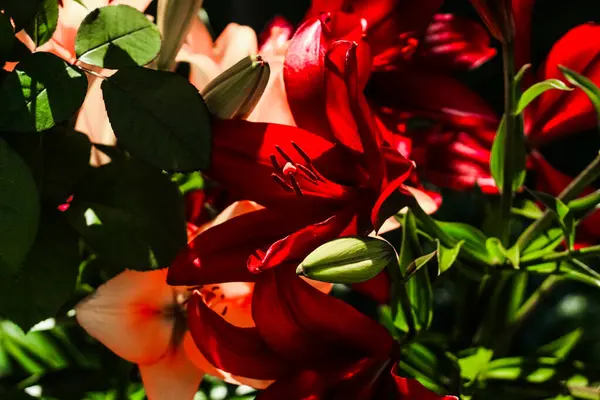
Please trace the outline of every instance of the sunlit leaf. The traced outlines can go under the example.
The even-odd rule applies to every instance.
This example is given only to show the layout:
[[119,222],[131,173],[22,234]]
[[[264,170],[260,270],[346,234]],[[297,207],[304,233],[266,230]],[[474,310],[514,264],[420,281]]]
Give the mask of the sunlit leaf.
[[34,17],[28,23],[25,27],[26,31],[37,46],[40,46],[49,41],[56,29],[58,20],[58,4],[57,0],[41,0],[38,4]]
[[[499,190],[502,191],[503,186],[505,169],[510,168],[511,174],[512,190],[516,191],[523,185],[526,175],[526,150],[524,137],[521,129],[515,129],[516,134],[513,135],[512,145],[509,154],[505,154],[506,128],[505,117],[503,117],[499,125],[492,147],[490,158],[490,172]],[[523,123],[516,117],[517,125]]]
[[557,79],[549,79],[537,83],[528,88],[521,96],[518,102],[515,114],[521,114],[526,107],[534,100],[542,94],[549,90],[556,90],[569,91],[573,90],[562,81]]
[[158,29],[143,13],[128,5],[118,5],[99,8],[92,11],[83,20],[77,32],[75,43],[76,56],[80,61],[100,67],[113,69],[117,69],[126,67],[146,65],[156,57],[160,49],[161,41]]

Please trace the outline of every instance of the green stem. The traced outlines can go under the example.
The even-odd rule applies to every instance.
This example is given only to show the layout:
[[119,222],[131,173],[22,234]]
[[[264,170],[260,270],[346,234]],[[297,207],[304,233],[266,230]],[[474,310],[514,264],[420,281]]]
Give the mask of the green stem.
[[[559,194],[558,198],[564,203],[567,203],[573,200],[591,183],[600,177],[600,154]],[[517,241],[516,244],[521,251],[525,250],[529,244],[542,230],[546,228],[553,218],[553,214],[550,210],[546,210],[542,216],[528,227],[520,236]]]
[[552,262],[558,262],[569,259],[574,258],[576,259],[581,258],[591,257],[600,255],[600,244],[592,246],[571,251],[567,250],[543,255],[543,256],[530,259],[523,257],[520,264],[521,267],[526,267],[534,265]]
[[512,150],[514,147],[515,136],[517,133],[517,117],[514,113],[516,101],[516,94],[514,80],[515,75],[514,54],[514,47],[512,42],[505,42],[503,46],[504,98],[505,123],[504,160],[503,180],[500,204],[499,220],[500,222],[500,239],[503,245],[508,249],[510,234],[510,218],[513,199],[513,185],[512,178],[514,174],[511,162],[507,161],[512,155]]

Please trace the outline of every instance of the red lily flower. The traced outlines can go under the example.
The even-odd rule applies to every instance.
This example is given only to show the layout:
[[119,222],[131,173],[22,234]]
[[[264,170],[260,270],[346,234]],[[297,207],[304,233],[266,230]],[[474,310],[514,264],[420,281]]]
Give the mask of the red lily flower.
[[[213,158],[209,175],[226,186],[236,197],[255,201],[266,208],[231,219],[200,234],[175,261],[169,272],[168,282],[175,285],[191,285],[228,281],[254,281],[257,277],[248,271],[259,272],[288,262],[299,261],[320,244],[339,236],[354,234],[366,234],[406,204],[396,203],[390,208],[390,201],[398,201],[397,193],[406,193],[402,186],[412,169],[413,163],[402,157],[396,157],[396,169],[400,174],[389,181],[380,146],[380,134],[369,113],[365,100],[359,87],[357,46],[353,42],[342,41],[333,46],[327,55],[326,81],[331,95],[348,108],[337,107],[337,114],[332,116],[341,122],[328,138],[295,127],[273,124],[254,123],[238,120],[218,121],[214,123]],[[252,232],[251,236],[240,235],[240,232]]]
[[[274,383],[257,397],[262,400],[277,399],[355,399],[390,398],[388,394],[395,394],[394,399],[439,398],[409,380],[391,375],[388,371],[393,362],[393,340],[383,327],[340,300],[327,295],[315,289],[296,275],[294,271],[295,265],[284,265],[261,273],[253,289],[252,312],[256,327],[240,328],[230,324],[204,304],[199,292],[194,293],[188,305],[188,323],[195,343],[208,360],[220,369],[254,379],[277,379]],[[424,393],[432,397],[416,397]],[[387,393],[387,397],[378,397],[382,393]],[[394,385],[394,378],[399,383]]]
[[512,41],[514,36],[514,25],[513,14],[511,4],[511,0],[471,0],[472,4],[484,21],[490,31],[495,38],[504,43]]
[[[298,29],[289,46],[284,72],[288,100],[298,126],[309,129],[319,125],[317,132],[326,137],[333,136],[335,127],[343,126],[344,116],[338,114],[336,96],[328,96],[328,88],[323,84],[325,67],[324,52],[340,39],[348,39],[334,27],[344,26],[353,36],[364,58],[373,50],[373,73],[369,78],[368,61],[362,62],[360,82],[368,80],[367,97],[385,139],[383,143],[386,160],[399,153],[419,158],[419,173],[436,183],[460,189],[476,183],[490,193],[496,190],[488,168],[489,150],[497,121],[496,117],[480,98],[448,75],[436,71],[441,66],[450,69],[475,67],[496,52],[489,48],[489,38],[482,27],[448,14],[433,15],[434,8],[431,2],[427,18],[417,18],[424,22],[421,27],[411,32],[403,31],[397,40],[384,48],[376,38],[383,22],[394,18],[380,10],[400,9],[396,1],[363,2],[359,1],[314,2],[309,17],[330,7],[340,12],[326,14],[308,20]],[[416,117],[434,120],[435,129],[419,130],[410,139],[406,135],[407,121]],[[431,157],[432,141],[443,157]],[[387,29],[390,37],[401,31],[396,23],[393,30]],[[415,32],[423,32],[424,40],[420,43]]]

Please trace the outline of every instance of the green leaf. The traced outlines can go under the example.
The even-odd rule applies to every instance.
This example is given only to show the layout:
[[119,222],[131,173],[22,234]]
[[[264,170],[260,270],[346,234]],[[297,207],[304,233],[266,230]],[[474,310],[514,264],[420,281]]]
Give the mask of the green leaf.
[[7,59],[12,51],[15,42],[14,31],[11,23],[9,18],[4,14],[0,12],[0,65],[2,65]]
[[545,345],[539,348],[536,352],[538,356],[542,356],[555,357],[561,359],[566,358],[571,351],[577,344],[581,338],[583,334],[583,328],[578,328]]
[[518,130],[519,134],[514,137],[512,149],[508,155],[504,154],[504,150],[506,137],[506,132],[505,117],[503,117],[499,125],[492,147],[490,158],[490,172],[499,190],[502,191],[504,179],[504,171],[508,166],[512,172],[512,190],[517,191],[523,185],[526,175],[526,151],[525,140],[521,129]]
[[556,79],[549,79],[537,83],[528,88],[521,96],[518,102],[515,114],[521,114],[528,105],[534,100],[546,91],[554,89],[565,91],[572,91],[573,89],[565,84],[563,81]]
[[0,269],[0,277],[12,274],[17,271],[27,254],[34,241],[38,226],[40,209],[37,189],[28,167],[18,155],[8,146],[4,140],[0,139]]
[[10,16],[13,20],[15,24],[15,30],[18,32],[33,18],[39,4],[43,0],[0,0],[0,9],[4,10],[6,15]]
[[476,228],[470,225],[462,223],[437,221],[437,223],[443,231],[457,243],[461,241],[464,241],[462,248],[468,251],[482,261],[489,264],[493,264],[496,261],[488,251],[486,244],[487,236],[482,232]]
[[102,90],[110,123],[120,143],[134,155],[163,170],[185,172],[208,168],[210,161],[211,139],[210,115],[196,88],[182,77],[172,72],[155,71],[143,68],[129,68],[118,72],[102,83]]
[[438,238],[436,239],[437,245],[437,259],[439,268],[438,269],[438,275],[440,275],[452,267],[458,258],[458,256],[463,245],[465,243],[464,240],[459,241],[453,248],[449,248],[442,245]]
[[418,271],[436,256],[437,250],[430,253],[417,258],[409,264],[406,268],[404,278],[405,276],[405,281],[409,280],[411,276]]
[[568,244],[569,249],[573,249],[575,238],[575,219],[572,211],[561,200],[550,195],[542,192],[527,190],[530,193],[552,212],[559,225]]
[[35,15],[28,23],[25,27],[26,31],[37,46],[40,46],[49,41],[56,29],[58,20],[58,4],[57,0],[40,0],[37,7]]
[[77,184],[84,176],[90,167],[89,165],[91,146],[88,136],[79,132],[72,132],[59,131],[55,132],[47,132],[44,136],[42,143],[42,185],[41,194],[43,199],[49,201],[54,205],[63,204],[74,191]]
[[34,243],[21,269],[16,277],[0,281],[0,290],[3,300],[0,306],[0,314],[16,323],[26,332],[35,324],[50,317],[54,317],[61,307],[73,292],[79,271],[79,249],[78,236],[59,215],[47,213],[42,216],[40,227]]
[[520,205],[512,208],[512,214],[521,216],[530,219],[535,220],[541,218],[544,212],[538,207],[536,203],[527,199],[523,199]]
[[493,350],[482,347],[469,349],[468,351],[461,354],[458,360],[461,371],[461,377],[468,381],[472,381],[476,378],[480,371],[485,370],[488,364],[491,360],[493,356]]
[[559,360],[552,358],[526,359],[521,357],[511,357],[507,358],[497,359],[490,362],[487,369],[483,375],[484,379],[515,380],[522,380],[533,383],[539,383],[547,381],[551,379],[555,376]]
[[124,5],[101,7],[94,10],[85,17],[78,30],[75,42],[75,50],[77,58],[82,62],[104,68],[115,69],[127,67],[146,65],[156,57],[160,49],[161,43],[160,34],[157,27],[141,12],[132,7]]
[[552,251],[563,241],[563,232],[561,228],[555,227],[543,232],[538,236],[526,247],[522,253],[522,260],[524,261],[527,259],[536,258]]
[[567,205],[570,210],[577,216],[585,216],[589,212],[597,208],[600,203],[600,190],[597,190],[589,194],[570,201]]
[[416,378],[422,384],[430,390],[440,393],[457,393],[457,387],[460,381],[460,368],[456,359],[454,356],[442,350],[419,343],[412,343],[402,347],[399,365],[402,375]]
[[512,247],[509,249],[505,249],[501,242],[498,238],[493,237],[487,239],[486,244],[488,251],[492,254],[498,259],[499,263],[504,263],[504,260],[509,260],[512,265],[515,269],[519,269],[519,259],[520,253],[516,247]]
[[82,104],[87,92],[87,78],[79,69],[68,64],[58,57],[50,53],[38,52],[28,56],[19,63],[14,71],[6,77],[0,85],[0,107],[3,111],[0,115],[0,130],[23,132],[47,130],[56,124],[70,118]]
[[554,275],[580,282],[600,289],[600,275],[587,267],[583,267],[573,262],[574,260],[569,260],[558,263],[555,262],[551,263],[546,263],[529,266],[527,268],[528,272],[536,273],[546,275]]
[[592,103],[597,113],[598,124],[600,128],[600,88],[596,85],[589,79],[566,67],[559,65],[559,68],[564,75],[567,80],[573,85],[583,90],[588,97]]
[[517,73],[514,78],[514,82],[515,86],[519,86],[523,78],[525,73],[531,68],[531,64],[526,64],[521,67],[521,68]]
[[183,199],[177,187],[168,176],[133,158],[126,161],[110,164],[91,170],[75,192],[74,198],[65,214],[72,225],[99,257],[116,267],[142,270],[168,266],[187,242]]

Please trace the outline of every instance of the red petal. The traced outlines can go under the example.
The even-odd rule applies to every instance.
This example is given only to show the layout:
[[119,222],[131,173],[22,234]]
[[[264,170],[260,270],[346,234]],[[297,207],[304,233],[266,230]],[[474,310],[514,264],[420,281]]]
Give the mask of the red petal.
[[531,61],[530,51],[531,33],[531,20],[533,8],[536,0],[512,0],[513,15],[515,26],[515,37],[514,42],[515,60],[516,68],[519,69],[524,65]]
[[397,178],[389,184],[388,184],[380,195],[373,208],[371,216],[371,221],[376,232],[388,218],[394,215],[403,208],[416,202],[415,198],[408,190],[404,188],[404,183],[411,173],[413,169],[408,169],[405,173]]
[[373,278],[364,282],[353,284],[351,288],[371,298],[380,304],[387,304],[390,299],[390,280],[386,271],[384,270]]
[[292,191],[287,191],[272,178],[273,173],[283,174],[272,165],[271,156],[275,156],[282,168],[286,162],[278,152],[277,146],[297,163],[307,164],[303,157],[291,143],[295,143],[311,160],[316,169],[324,176],[334,180],[340,176],[348,178],[353,176],[352,166],[349,170],[347,165],[353,166],[344,150],[330,141],[307,131],[294,127],[276,124],[256,123],[240,120],[218,120],[213,122],[213,154],[209,175],[217,180],[240,198],[255,201],[262,205],[279,207],[283,204],[291,207],[296,206],[310,205],[315,208],[320,204],[326,206],[331,204],[331,199],[340,199],[347,195],[340,185],[319,183],[317,184],[300,173],[295,175],[304,195],[299,197]]
[[196,346],[209,361],[216,367],[232,374],[255,379],[276,379],[286,372],[286,365],[267,345],[261,338],[256,328],[241,328],[230,324],[205,305],[199,292],[194,292],[188,303],[188,325]]
[[330,358],[358,356],[369,356],[385,358],[391,350],[392,340],[386,329],[341,300],[329,296],[313,288],[295,274],[295,264],[269,270],[261,275],[254,289],[252,309],[254,321],[264,340],[277,352],[288,359],[303,363],[321,362]]
[[[571,133],[578,132],[593,128],[596,124],[597,115],[589,99],[582,90],[577,89],[571,92],[552,90],[545,92],[530,111],[529,119],[531,123],[528,130],[529,140],[533,142],[536,147],[555,138]],[[553,78],[565,80],[557,66],[563,65],[591,79],[596,85],[600,85],[600,25],[589,23],[573,28],[562,37],[554,46],[540,72],[540,80]]]
[[284,210],[260,209],[233,218],[204,231],[194,238],[185,250],[180,253],[169,269],[167,282],[172,285],[185,285],[192,286],[212,283],[233,282],[250,282],[255,280],[256,276],[248,271],[246,264],[248,258],[256,249],[267,248],[275,241],[305,226],[312,221],[319,221],[318,217],[300,209],[295,212]]
[[417,379],[404,378],[399,375],[398,367],[396,364],[392,369],[391,373],[396,385],[399,394],[402,400],[458,400],[458,397],[452,396],[446,396],[438,395],[424,387]]
[[299,262],[318,246],[339,236],[358,234],[358,229],[354,219],[356,211],[354,205],[338,213],[326,220],[303,228],[272,244],[262,257],[251,256],[248,262],[248,267],[251,272],[257,273],[270,268],[276,267],[284,263]]
[[450,14],[436,14],[432,22],[427,29],[423,44],[419,47],[417,55],[419,63],[423,63],[434,69],[470,69],[475,68],[486,62],[496,54],[496,50],[491,47],[489,36],[484,28],[479,24],[462,17]]

